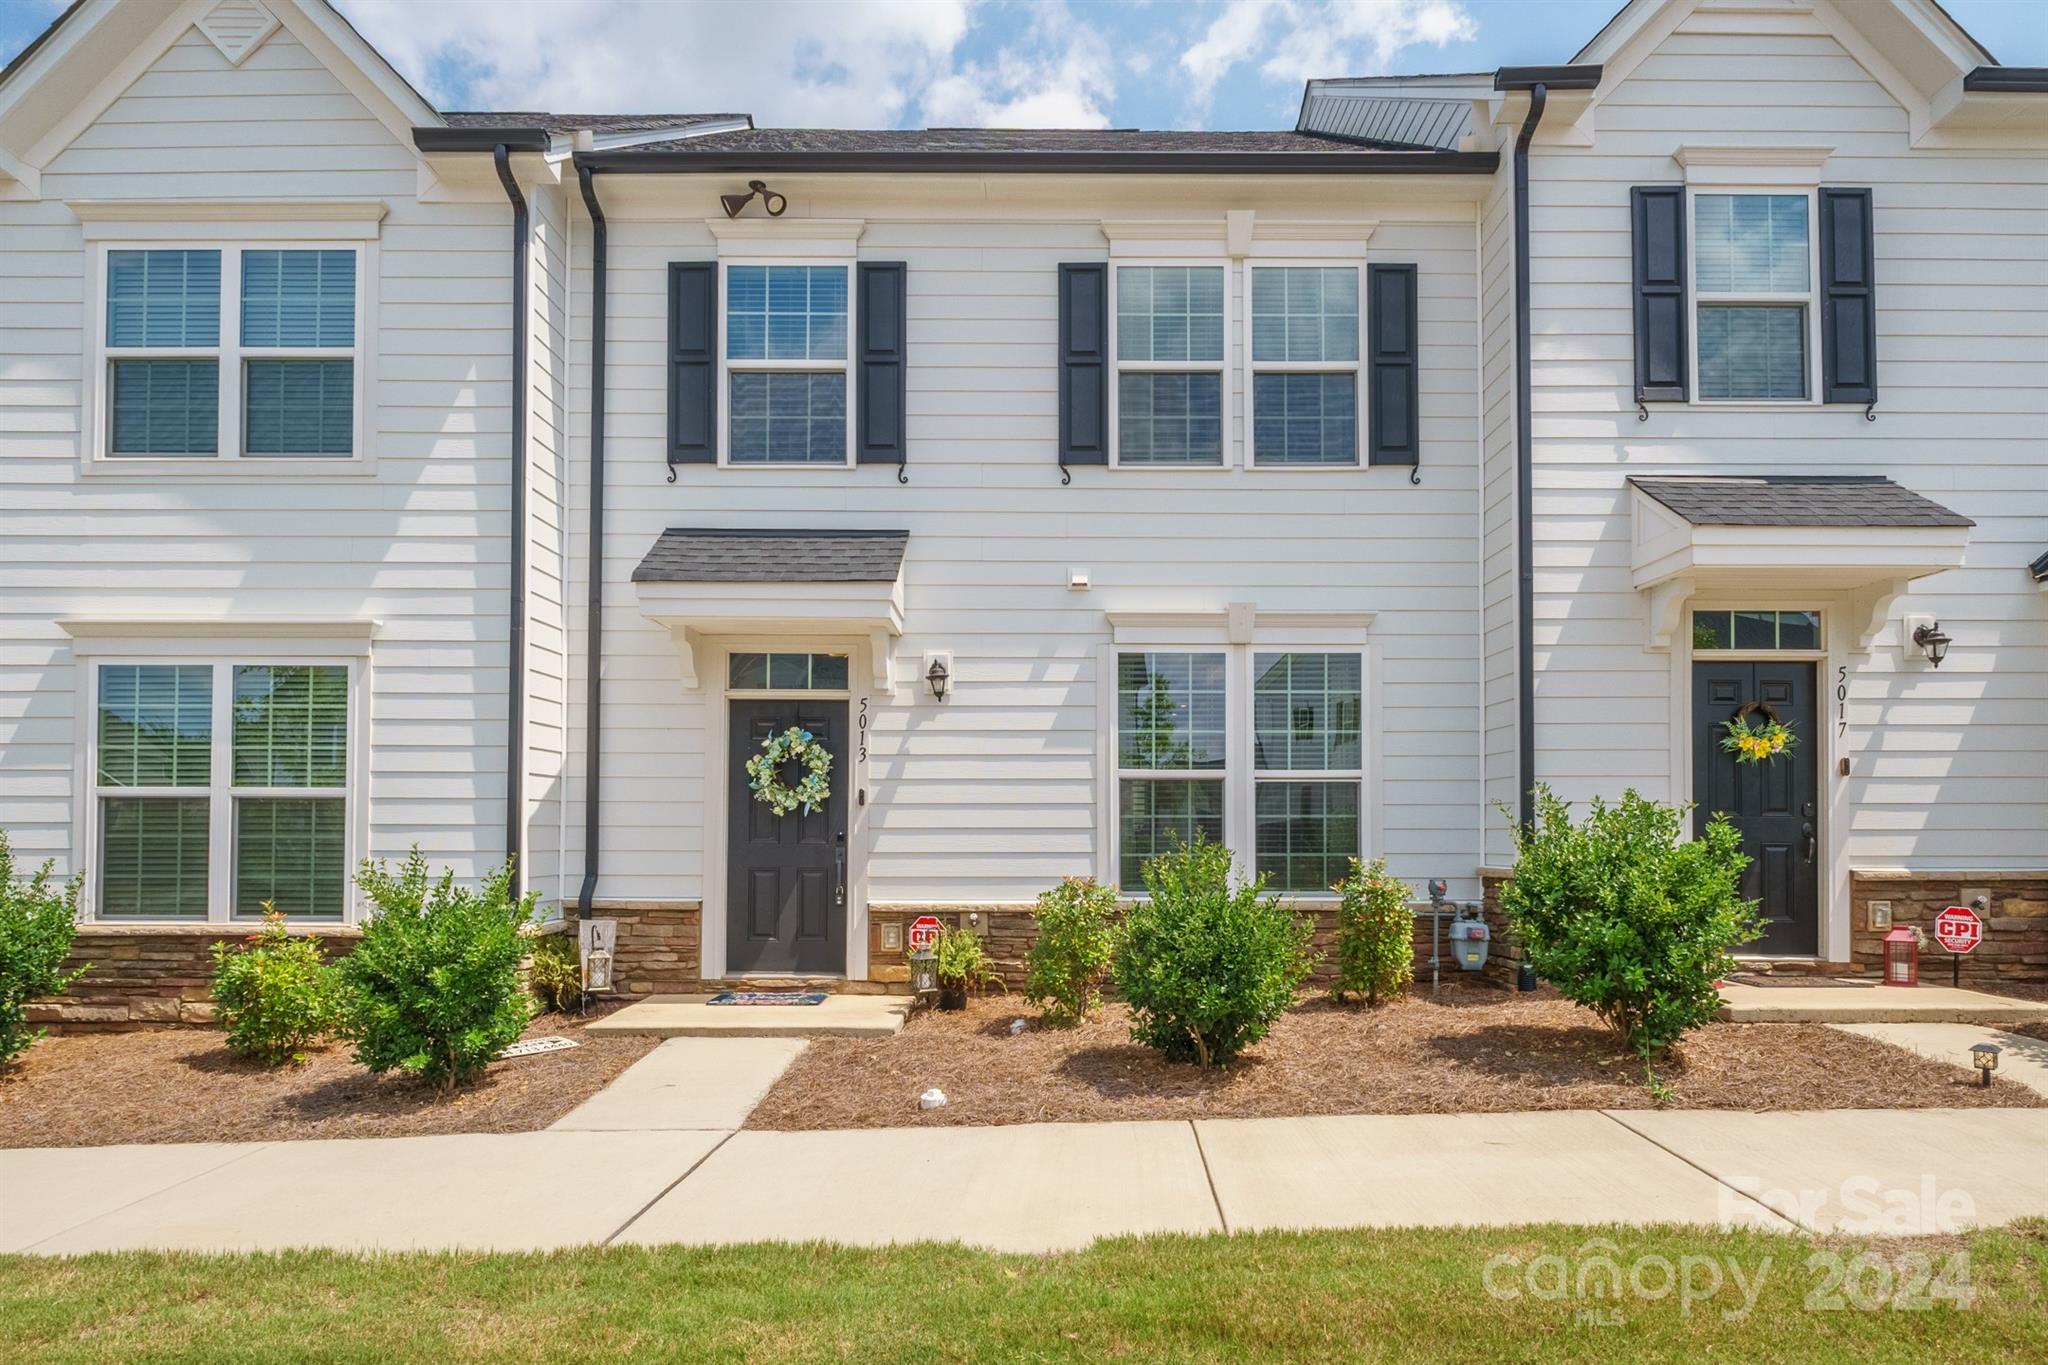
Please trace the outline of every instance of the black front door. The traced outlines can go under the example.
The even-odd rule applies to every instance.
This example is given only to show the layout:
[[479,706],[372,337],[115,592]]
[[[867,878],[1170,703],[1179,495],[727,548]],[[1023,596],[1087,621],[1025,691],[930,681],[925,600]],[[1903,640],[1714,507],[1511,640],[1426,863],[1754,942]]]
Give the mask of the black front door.
[[[1696,834],[1715,813],[1725,813],[1742,836],[1743,850],[1751,860],[1743,878],[1743,896],[1756,900],[1766,935],[1740,952],[1777,955],[1814,955],[1818,951],[1819,847],[1815,673],[1810,662],[1695,662],[1693,720]],[[1772,716],[1792,729],[1799,742],[1790,752],[1768,762],[1740,764],[1721,748],[1726,722],[1753,703],[1752,724]]]
[[[845,970],[847,910],[847,704],[842,700],[779,699],[730,701],[728,781],[727,972],[732,973],[840,974]],[[752,792],[744,764],[759,752],[763,739],[793,727],[810,731],[831,752],[830,798],[822,808],[779,815]],[[782,777],[793,788],[803,775],[793,761]]]

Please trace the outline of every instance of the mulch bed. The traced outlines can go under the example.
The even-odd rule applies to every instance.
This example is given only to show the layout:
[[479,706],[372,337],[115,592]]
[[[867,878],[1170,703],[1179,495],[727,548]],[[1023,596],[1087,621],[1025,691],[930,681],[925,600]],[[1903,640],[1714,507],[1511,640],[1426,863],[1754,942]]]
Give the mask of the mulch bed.
[[494,1062],[479,1082],[448,1098],[397,1072],[374,1077],[353,1060],[347,1045],[332,1045],[310,1054],[305,1065],[271,1069],[229,1053],[218,1030],[196,1028],[59,1036],[40,1040],[0,1075],[0,1148],[91,1146],[111,1144],[391,1137],[437,1134],[532,1131],[548,1126],[605,1086],[659,1042],[653,1038],[586,1035],[585,1027],[603,1016],[595,1010],[585,1018],[544,1014],[527,1031],[526,1037],[563,1036],[579,1042],[577,1048]]
[[[1127,1013],[1113,1004],[1090,1023],[1071,1030],[1045,1029],[1017,996],[974,1000],[963,1013],[919,1013],[894,1039],[814,1039],[749,1118],[748,1128],[779,1130],[1380,1113],[1393,1114],[1654,1107],[1640,1064],[1591,1013],[1548,992],[1521,996],[1457,986],[1372,1010],[1305,998],[1226,1073],[1169,1062],[1129,1040]],[[1921,1058],[1900,1048],[1814,1024],[1715,1024],[1696,1032],[1656,1068],[1675,1093],[1671,1107],[1752,1110],[1848,1108],[2042,1107],[2043,1099],[2016,1084],[1977,1089],[1974,1072]],[[918,1110],[916,1097],[934,1085],[949,1097],[941,1109]],[[1009,1030],[1019,1017],[1032,1022],[1019,1036]]]

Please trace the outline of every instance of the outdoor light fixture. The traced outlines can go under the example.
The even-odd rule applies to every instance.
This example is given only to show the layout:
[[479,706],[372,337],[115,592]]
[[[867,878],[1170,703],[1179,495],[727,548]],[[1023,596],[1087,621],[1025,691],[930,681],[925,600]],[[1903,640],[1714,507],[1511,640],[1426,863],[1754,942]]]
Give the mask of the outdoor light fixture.
[[925,676],[935,700],[943,701],[947,693],[950,680],[950,672],[944,658],[934,658]]
[[770,217],[780,217],[786,209],[786,196],[769,191],[762,180],[748,181],[748,192],[744,194],[729,193],[719,196],[726,216],[730,219],[735,218],[758,195]]
[[1917,987],[1919,938],[1909,926],[1899,926],[1884,936],[1884,967],[1883,984],[1891,986]]
[[585,961],[586,989],[592,992],[609,992],[612,984],[612,954],[600,948],[590,952]]
[[1980,1086],[1987,1087],[1991,1086],[1993,1073],[1997,1069],[1999,1056],[2002,1050],[1999,1045],[1986,1042],[1981,1042],[1971,1046],[1972,1059],[1980,1073]]
[[1938,621],[1930,625],[1915,626],[1912,637],[1913,644],[1920,649],[1935,668],[1939,668],[1952,642],[1951,637],[1941,630]]

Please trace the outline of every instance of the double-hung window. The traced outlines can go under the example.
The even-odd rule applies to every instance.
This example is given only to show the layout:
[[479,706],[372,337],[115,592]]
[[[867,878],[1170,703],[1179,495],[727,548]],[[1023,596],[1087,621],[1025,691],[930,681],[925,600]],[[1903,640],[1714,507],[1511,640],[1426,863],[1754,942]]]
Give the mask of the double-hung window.
[[1710,193],[1693,194],[1693,272],[1698,394],[1705,401],[1805,401],[1812,397],[1812,359],[1817,312],[1812,295],[1815,273],[1810,193]]
[[1129,651],[1116,654],[1116,874],[1121,890],[1141,891],[1146,860],[1200,837],[1238,849],[1275,892],[1325,896],[1363,850],[1364,716],[1363,660],[1360,651],[1291,651],[1233,645],[1222,649]]
[[102,451],[108,459],[349,459],[359,453],[361,315],[357,250],[353,247],[108,247],[104,256]]
[[1250,267],[1251,418],[1252,462],[1258,466],[1308,466],[1353,465],[1358,462],[1360,323],[1359,269],[1355,266],[1255,266]]
[[295,918],[339,920],[347,912],[350,859],[350,664],[287,662],[101,662],[96,666],[93,759],[97,918],[114,920],[222,920],[260,917],[268,906]]
[[730,264],[725,267],[725,353],[728,417],[728,464],[848,465],[853,458],[848,369],[849,268],[844,265]]
[[1114,266],[1115,458],[1119,465],[1171,465],[1220,466],[1224,463],[1226,268],[1222,265],[1119,265]]

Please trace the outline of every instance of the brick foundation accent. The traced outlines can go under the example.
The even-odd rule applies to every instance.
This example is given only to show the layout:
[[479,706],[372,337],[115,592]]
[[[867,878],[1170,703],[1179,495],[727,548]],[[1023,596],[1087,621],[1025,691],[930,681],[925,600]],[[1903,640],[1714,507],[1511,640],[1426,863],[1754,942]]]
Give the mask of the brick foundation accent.
[[1867,975],[1882,974],[1884,930],[1868,928],[1870,901],[1890,901],[1893,926],[1918,927],[1929,935],[1919,957],[1922,983],[1947,985],[1952,977],[1951,955],[1932,940],[1933,918],[1949,905],[1968,905],[1964,889],[1989,893],[1989,909],[1980,913],[1985,933],[1979,948],[1961,958],[1960,977],[1963,987],[1994,991],[2003,983],[2048,981],[2048,873],[1952,873],[1928,874],[1851,872],[1851,953],[1854,971]]
[[[125,925],[94,923],[79,926],[65,969],[88,966],[86,974],[63,996],[26,1004],[28,1022],[56,1033],[114,1032],[166,1026],[212,1024],[214,1013],[210,989],[214,969],[211,951],[214,943],[245,941],[257,928],[253,925]],[[346,954],[360,936],[359,930],[337,926],[309,926],[292,930],[321,940],[330,959]]]
[[[589,917],[617,920],[618,936],[613,978],[622,996],[693,993],[705,988],[701,978],[701,904],[696,901],[595,901]],[[577,913],[574,904],[564,906],[565,915]]]

